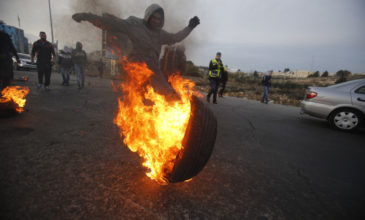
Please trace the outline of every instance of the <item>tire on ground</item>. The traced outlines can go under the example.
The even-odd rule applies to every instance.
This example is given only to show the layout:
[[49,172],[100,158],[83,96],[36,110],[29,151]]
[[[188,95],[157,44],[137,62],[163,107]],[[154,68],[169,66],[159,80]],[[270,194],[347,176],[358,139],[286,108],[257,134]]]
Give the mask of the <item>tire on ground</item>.
[[216,139],[217,129],[217,121],[212,111],[208,107],[203,104],[201,100],[194,96],[193,97],[191,102],[192,106],[192,113],[188,124],[183,142],[184,149],[178,154],[173,170],[166,178],[172,183],[175,182],[179,182],[187,180],[197,175],[204,167],[208,161],[212,153]]
[[17,106],[13,101],[8,101],[4,102],[0,97],[0,118],[4,118],[13,116],[17,114],[16,110],[15,110]]

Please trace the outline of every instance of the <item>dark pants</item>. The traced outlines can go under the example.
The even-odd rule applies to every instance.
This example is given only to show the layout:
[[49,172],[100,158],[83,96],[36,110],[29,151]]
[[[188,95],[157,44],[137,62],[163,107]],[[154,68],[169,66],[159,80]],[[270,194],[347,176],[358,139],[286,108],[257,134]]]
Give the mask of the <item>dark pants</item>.
[[211,87],[209,92],[208,95],[208,99],[210,99],[210,97],[213,93],[213,102],[216,102],[217,95],[219,83],[219,79],[218,77],[214,78],[213,77],[209,77],[210,83],[210,87]]
[[8,60],[0,60],[0,91],[6,87],[10,84],[10,81],[12,73],[12,65],[10,61]]
[[43,84],[43,75],[45,79],[45,81],[44,85],[47,86],[51,85],[50,84],[51,72],[51,64],[49,63],[39,63],[37,64],[38,74],[38,82],[39,84]]
[[222,98],[223,94],[223,93],[225,89],[226,85],[226,81],[221,81],[220,84],[221,89],[219,90],[219,94]]

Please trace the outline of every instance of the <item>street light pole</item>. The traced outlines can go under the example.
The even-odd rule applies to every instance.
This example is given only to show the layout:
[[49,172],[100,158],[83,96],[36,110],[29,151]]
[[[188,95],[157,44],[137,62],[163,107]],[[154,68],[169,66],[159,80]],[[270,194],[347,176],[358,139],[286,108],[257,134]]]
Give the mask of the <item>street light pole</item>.
[[54,43],[53,27],[52,17],[51,10],[51,5],[50,0],[48,0],[49,8],[50,19],[51,31],[52,43]]

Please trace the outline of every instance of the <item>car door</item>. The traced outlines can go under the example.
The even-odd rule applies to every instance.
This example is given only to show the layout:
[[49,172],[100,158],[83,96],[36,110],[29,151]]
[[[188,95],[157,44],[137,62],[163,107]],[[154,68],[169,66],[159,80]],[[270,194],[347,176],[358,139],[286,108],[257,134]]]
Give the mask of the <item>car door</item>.
[[355,87],[351,92],[352,101],[353,105],[358,107],[358,108],[362,110],[363,113],[365,113],[365,83],[362,83],[362,84]]

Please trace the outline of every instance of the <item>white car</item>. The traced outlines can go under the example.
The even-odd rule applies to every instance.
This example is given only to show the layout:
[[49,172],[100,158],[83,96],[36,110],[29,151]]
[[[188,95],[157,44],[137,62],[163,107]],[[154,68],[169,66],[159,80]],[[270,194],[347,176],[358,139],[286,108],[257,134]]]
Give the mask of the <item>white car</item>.
[[19,58],[20,62],[19,64],[14,56],[13,59],[13,65],[14,69],[19,70],[37,70],[37,67],[35,63],[32,64],[31,61],[31,56],[28,54],[18,53]]
[[309,87],[306,92],[305,98],[301,103],[301,113],[328,120],[331,126],[339,130],[350,131],[357,129],[365,120],[365,79],[359,79],[324,87]]

